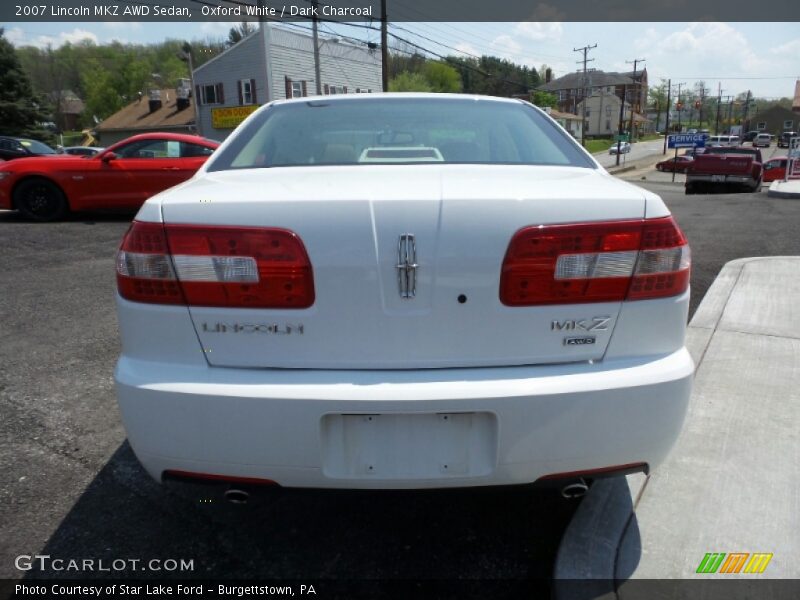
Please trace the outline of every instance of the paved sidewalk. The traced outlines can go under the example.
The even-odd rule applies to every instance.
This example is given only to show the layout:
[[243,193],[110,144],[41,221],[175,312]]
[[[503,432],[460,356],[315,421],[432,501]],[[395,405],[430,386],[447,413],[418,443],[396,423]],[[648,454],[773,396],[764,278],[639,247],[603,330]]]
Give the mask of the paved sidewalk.
[[[730,578],[734,575],[699,575],[695,573],[706,552],[774,554],[764,573],[749,578],[800,578],[800,394],[800,257],[741,258],[726,264],[707,293],[688,327],[687,344],[697,364],[692,398],[683,432],[667,461],[649,477],[640,476],[597,481],[572,520],[559,549],[554,576],[558,579],[595,579],[606,582],[589,595],[584,592],[578,597],[635,598],[636,579]],[[560,594],[555,581],[556,597],[575,598],[568,588]]]
[[769,196],[784,198],[800,199],[800,180],[781,181],[775,181],[770,184],[768,192]]

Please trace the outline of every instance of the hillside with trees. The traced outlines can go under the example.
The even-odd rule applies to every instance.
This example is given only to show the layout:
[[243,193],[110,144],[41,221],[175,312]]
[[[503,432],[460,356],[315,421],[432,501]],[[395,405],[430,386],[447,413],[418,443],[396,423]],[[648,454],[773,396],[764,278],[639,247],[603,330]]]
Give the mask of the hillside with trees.
[[0,121],[3,125],[3,134],[30,137],[46,141],[51,141],[51,134],[41,127],[41,123],[47,121],[49,109],[43,97],[34,93],[30,79],[25,71],[13,46],[4,36],[4,29],[0,27]]
[[[7,41],[7,50],[15,54],[22,71],[26,74],[31,97],[42,99],[38,105],[45,115],[44,121],[53,120],[53,106],[60,106],[63,93],[73,94],[82,100],[85,108],[78,121],[78,127],[90,127],[112,114],[151,88],[173,88],[179,78],[190,77],[186,53],[191,52],[194,65],[198,66],[217,55],[253,31],[252,24],[241,24],[231,28],[227,39],[197,41],[169,40],[154,44],[136,44],[115,42],[98,45],[88,40],[45,48],[25,46],[14,49]],[[527,96],[541,81],[536,69],[515,64],[507,60],[491,56],[474,57],[450,56],[434,59],[404,48],[393,48],[390,54],[390,91],[458,92],[504,96]]]
[[83,127],[93,126],[95,116],[99,120],[106,118],[149,89],[155,87],[174,87],[177,79],[189,77],[188,63],[184,59],[186,51],[191,52],[195,67],[202,64],[227,48],[225,41],[197,41],[169,40],[156,44],[122,44],[118,42],[97,45],[87,40],[73,44],[68,43],[56,48],[19,47],[16,51],[20,64],[30,80],[34,94],[50,98],[57,106],[64,91],[73,92],[84,101],[85,107],[80,123]]

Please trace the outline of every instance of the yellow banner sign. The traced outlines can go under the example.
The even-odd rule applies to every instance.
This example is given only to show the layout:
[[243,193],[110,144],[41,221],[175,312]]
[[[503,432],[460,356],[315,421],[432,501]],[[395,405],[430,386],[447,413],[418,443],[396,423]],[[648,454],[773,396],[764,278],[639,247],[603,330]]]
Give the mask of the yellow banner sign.
[[216,129],[232,129],[239,125],[245,118],[260,107],[257,105],[248,105],[248,106],[216,108],[212,108],[212,127]]

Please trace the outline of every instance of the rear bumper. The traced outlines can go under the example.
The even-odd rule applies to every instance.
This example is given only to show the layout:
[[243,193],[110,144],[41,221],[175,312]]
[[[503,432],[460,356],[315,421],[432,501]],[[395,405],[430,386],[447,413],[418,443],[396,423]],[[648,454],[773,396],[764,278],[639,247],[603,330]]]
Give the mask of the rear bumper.
[[748,176],[727,175],[723,174],[716,175],[708,174],[692,174],[687,176],[687,183],[703,182],[706,183],[727,183],[755,187],[757,183],[752,177]]
[[[396,371],[343,371],[231,369],[158,363],[122,357],[115,371],[119,404],[130,443],[146,470],[159,481],[167,470],[272,480],[285,487],[392,489],[528,484],[549,475],[645,462],[651,469],[662,461],[679,435],[689,400],[694,366],[686,348],[669,355],[647,360],[622,359],[604,362],[530,367]],[[378,416],[393,425],[376,437],[348,434],[340,415]],[[450,442],[439,442],[440,434],[426,436],[431,421],[452,414],[451,423],[461,422]],[[461,449],[462,468],[446,470],[435,455]]]

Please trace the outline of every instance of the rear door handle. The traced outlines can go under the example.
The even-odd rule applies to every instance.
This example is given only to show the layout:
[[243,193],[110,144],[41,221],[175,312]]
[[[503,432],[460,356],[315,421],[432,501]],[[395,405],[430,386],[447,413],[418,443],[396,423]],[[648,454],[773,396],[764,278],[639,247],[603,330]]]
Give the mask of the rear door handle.
[[177,171],[181,169],[178,167],[176,167],[172,166],[174,167],[162,167],[162,170],[173,171]]

